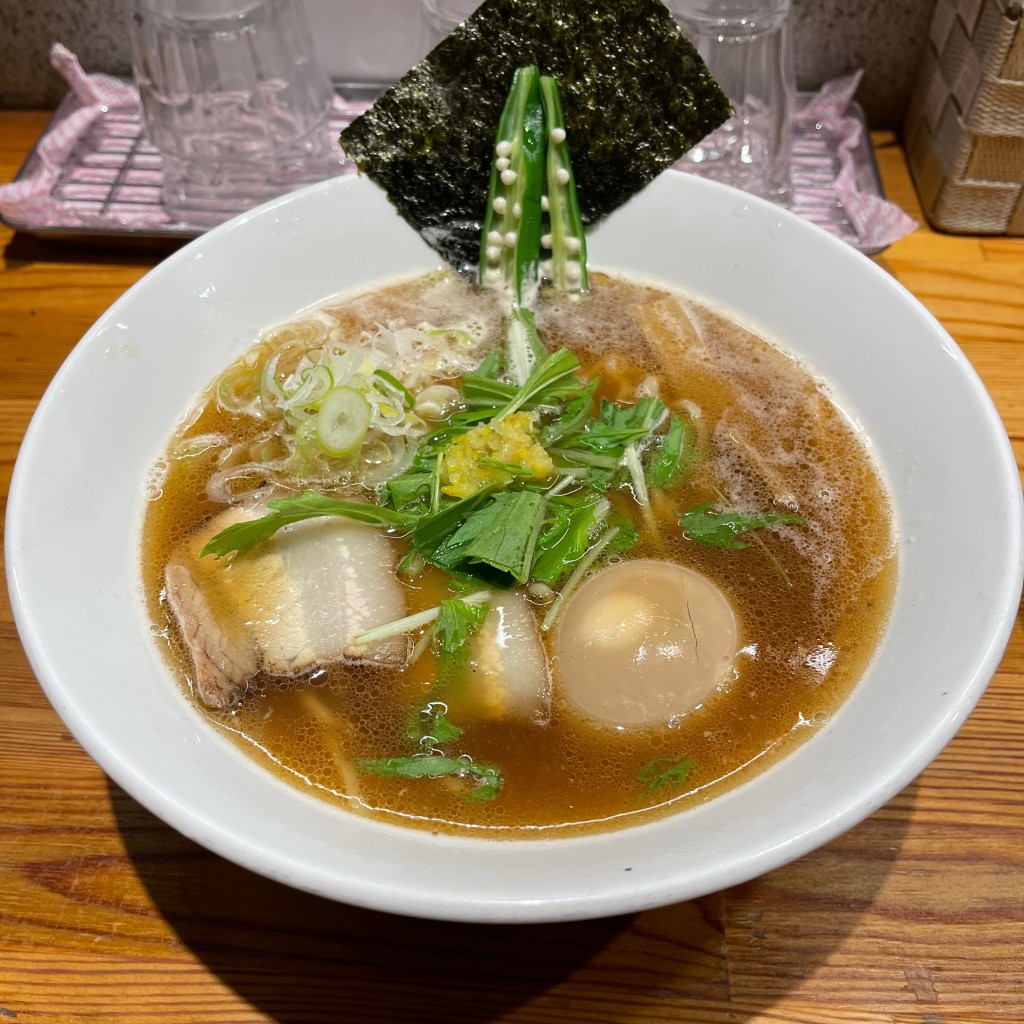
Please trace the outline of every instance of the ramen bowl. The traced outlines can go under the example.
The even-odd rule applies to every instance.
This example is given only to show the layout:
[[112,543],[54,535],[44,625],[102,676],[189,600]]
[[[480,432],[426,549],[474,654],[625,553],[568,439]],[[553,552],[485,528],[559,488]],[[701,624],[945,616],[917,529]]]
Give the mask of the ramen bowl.
[[6,527],[7,568],[16,621],[31,663],[52,704],[85,749],[122,788],[170,825],[211,850],[270,878],[335,900],[409,915],[476,922],[552,921],[624,913],[691,898],[753,878],[806,853],[859,822],[911,781],[952,737],[981,695],[1007,642],[1021,589],[1022,492],[1007,437],[983,386],[953,341],[919,303],[871,261],[791,214],[712,182],[668,172],[592,232],[590,264],[676,285],[732,312],[799,357],[822,380],[871,448],[891,492],[899,550],[899,582],[888,627],[869,669],[829,723],[762,774],[696,807],[618,831],[532,840],[432,834],[361,817],[296,790],[246,756],[198,715],[160,654],[141,592],[139,546],[147,473],[190,401],[266,327],[341,291],[431,269],[438,261],[371,183],[339,178],[277,200],[206,234],[161,264],[116,302],[80,342],[48,389],[25,438],[13,480]]

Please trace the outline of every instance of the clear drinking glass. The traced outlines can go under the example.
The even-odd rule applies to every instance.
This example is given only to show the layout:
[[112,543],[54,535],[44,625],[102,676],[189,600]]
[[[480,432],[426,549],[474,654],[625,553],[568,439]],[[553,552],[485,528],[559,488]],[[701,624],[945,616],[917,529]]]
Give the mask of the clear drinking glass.
[[468,18],[480,5],[483,0],[422,0],[432,32],[432,43],[436,45],[450,34],[452,30]]
[[303,184],[332,176],[340,171],[340,156],[328,133],[327,116],[332,100],[332,86],[315,59],[313,41],[301,0],[124,0],[131,40],[133,64],[147,135],[163,156],[163,204],[175,219],[196,227],[208,227]]
[[733,105],[736,113],[725,124],[703,140],[684,157],[684,169],[723,181],[755,194],[785,204],[790,197],[791,118],[795,93],[793,65],[787,26],[790,0],[667,0],[678,22],[694,44]]

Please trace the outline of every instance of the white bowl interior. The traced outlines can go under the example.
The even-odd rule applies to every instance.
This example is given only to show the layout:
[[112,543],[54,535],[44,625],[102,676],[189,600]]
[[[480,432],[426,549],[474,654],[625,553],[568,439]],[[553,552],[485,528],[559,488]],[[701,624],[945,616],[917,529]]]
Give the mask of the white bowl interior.
[[262,328],[342,290],[430,268],[437,258],[395,214],[381,193],[366,180],[338,179],[283,198],[201,238],[167,260],[113,305],[76,348],[41,403],[19,456],[6,524],[8,575],[18,626],[34,669],[56,709],[86,749],[122,787],[164,820],[214,851],[277,880],[333,898],[394,912],[475,921],[556,920],[623,912],[693,897],[755,876],[809,851],[863,818],[914,777],[952,736],[987,684],[1006,643],[1021,585],[1021,494],[1015,464],[999,419],[975,374],[949,337],[912,297],[871,262],[787,212],[697,178],[668,172],[593,233],[591,263],[670,282],[731,309],[800,355],[835,391],[878,455],[895,501],[902,567],[892,625],[866,677],[827,727],[765,774],[700,807],[638,827],[596,836],[530,841],[437,837],[359,818],[290,788],[234,748],[198,717],[172,680],[151,638],[139,587],[137,547],[144,477],[188,403]]

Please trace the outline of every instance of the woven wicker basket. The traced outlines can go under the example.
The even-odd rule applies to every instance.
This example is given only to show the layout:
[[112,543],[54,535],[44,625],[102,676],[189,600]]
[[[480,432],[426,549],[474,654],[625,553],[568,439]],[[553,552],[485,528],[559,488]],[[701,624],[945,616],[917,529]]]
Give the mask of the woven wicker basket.
[[925,214],[933,227],[952,232],[1024,235],[1024,29],[1024,0],[937,0],[929,37],[905,124],[905,141],[908,159]]

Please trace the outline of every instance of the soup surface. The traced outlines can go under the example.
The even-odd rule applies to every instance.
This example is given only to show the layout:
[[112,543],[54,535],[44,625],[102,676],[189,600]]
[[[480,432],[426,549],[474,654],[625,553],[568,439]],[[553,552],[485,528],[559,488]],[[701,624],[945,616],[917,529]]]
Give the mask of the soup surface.
[[[314,659],[285,674],[260,662],[239,697],[216,709],[200,700],[188,623],[168,600],[167,567],[207,535],[229,504],[244,506],[305,489],[373,501],[374,491],[340,480],[331,459],[313,455],[301,465],[264,418],[252,414],[258,372],[277,351],[294,352],[340,337],[368,345],[426,325],[427,338],[442,338],[450,356],[418,383],[453,383],[503,344],[502,312],[497,300],[449,274],[433,274],[325,303],[266,336],[197,401],[154,471],[144,523],[142,569],[149,609],[171,665],[201,713],[280,777],[351,810],[429,829],[527,835],[617,827],[712,797],[758,772],[826,724],[860,676],[881,639],[897,577],[889,500],[868,450],[821,386],[798,363],[736,322],[683,295],[627,279],[595,274],[590,295],[572,300],[542,293],[536,307],[538,330],[549,352],[565,346],[580,360],[579,377],[596,383],[596,396],[629,407],[653,395],[687,423],[692,465],[671,484],[650,488],[646,512],[628,475],[613,479],[605,495],[615,522],[634,523],[637,541],[629,549],[610,542],[553,615],[559,585],[519,588],[517,621],[496,637],[526,631],[542,652],[544,686],[525,712],[481,698],[489,674],[520,670],[492,666],[480,645],[467,648],[458,679],[436,700],[439,666],[428,623],[405,633],[397,657]],[[643,673],[687,643],[699,672],[690,685],[635,701],[617,694],[621,663]],[[500,788],[485,799],[457,773],[439,777],[397,776],[365,769],[414,753],[500,769]],[[432,565],[399,574],[399,615],[411,615],[472,591]],[[729,546],[714,546],[698,533],[699,509],[777,514],[779,520],[729,536]],[[712,615],[688,607],[655,644],[650,632],[676,579]],[[633,590],[603,598],[597,579],[634,561],[641,563]],[[207,611],[218,616],[215,574],[234,571],[229,559],[195,561],[194,576],[212,580]],[[388,571],[409,552],[402,529],[360,528],[386,538]],[[369,483],[384,480],[394,451],[382,451],[379,469],[363,450]],[[438,710],[462,731],[436,738]],[[556,481],[557,494],[572,497],[575,478]],[[421,725],[416,746],[409,727],[419,713]],[[635,651],[620,649],[633,630]]]

